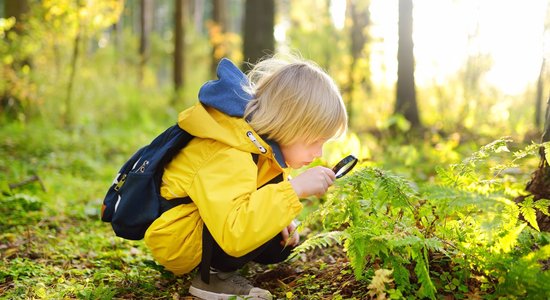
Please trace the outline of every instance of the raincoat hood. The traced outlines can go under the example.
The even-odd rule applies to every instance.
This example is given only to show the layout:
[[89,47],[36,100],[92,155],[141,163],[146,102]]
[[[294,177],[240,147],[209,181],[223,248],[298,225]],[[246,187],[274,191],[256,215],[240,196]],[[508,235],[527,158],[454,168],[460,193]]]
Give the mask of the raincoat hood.
[[207,81],[201,88],[198,95],[200,102],[208,106],[212,107],[233,117],[243,117],[246,106],[253,96],[244,90],[244,87],[249,85],[248,80],[244,73],[239,70],[230,60],[223,58],[218,65],[217,70],[217,74],[218,80]]
[[223,58],[217,66],[217,79],[206,82],[201,88],[198,95],[199,99],[198,104],[180,113],[178,120],[179,126],[194,136],[216,140],[235,148],[248,152],[268,155],[272,154],[283,169],[287,167],[278,144],[271,140],[259,137],[243,117],[246,106],[253,96],[244,89],[249,83],[246,75],[235,66],[230,60]]

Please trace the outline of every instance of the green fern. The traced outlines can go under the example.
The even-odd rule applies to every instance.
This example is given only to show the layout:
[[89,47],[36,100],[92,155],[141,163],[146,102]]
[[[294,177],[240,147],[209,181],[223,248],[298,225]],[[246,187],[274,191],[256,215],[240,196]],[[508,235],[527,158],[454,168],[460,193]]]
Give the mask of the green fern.
[[328,232],[322,232],[315,235],[309,238],[304,242],[297,246],[287,260],[292,260],[299,254],[305,252],[310,251],[316,248],[330,247],[337,244],[341,244],[345,237],[346,233],[342,231],[332,231]]
[[540,231],[537,221],[536,216],[536,212],[535,207],[533,202],[533,198],[534,197],[530,196],[525,198],[522,202],[518,204],[519,206],[519,210],[527,222],[534,228],[538,231]]
[[540,199],[536,201],[535,201],[533,205],[534,207],[535,208],[545,215],[548,216],[550,216],[549,207],[550,209],[550,200],[546,199]]
[[[345,242],[344,246],[352,268],[354,272],[355,277],[360,280],[364,278],[364,273],[363,273],[367,259],[367,258],[371,252],[378,253],[385,250],[380,248],[383,244],[375,243],[368,243],[372,240],[363,237],[351,234]],[[373,246],[370,249],[369,246]]]
[[428,255],[426,249],[418,249],[422,251],[417,251],[413,252],[413,258],[416,263],[414,270],[418,278],[418,281],[421,285],[417,295],[421,298],[426,298],[435,299],[435,294],[436,290],[435,286],[432,281],[430,276]]
[[500,295],[517,295],[519,291],[530,299],[550,299],[550,272],[541,268],[541,262],[548,262],[550,259],[550,245],[545,245],[539,249],[518,258],[514,257],[501,257],[501,261],[509,268],[505,271],[499,279],[503,282],[497,288],[496,293]]
[[513,153],[514,159],[514,160],[523,159],[529,156],[538,155],[538,150],[539,152],[540,147],[544,147],[546,149],[549,145],[550,147],[550,142],[545,142],[547,143],[540,144],[536,143],[532,143],[523,149],[518,150]]
[[[550,237],[543,238],[535,231],[526,229],[527,222],[536,229],[536,210],[548,214],[549,200],[543,199],[536,201],[528,200],[519,205],[510,199],[510,195],[518,195],[522,189],[505,170],[519,166],[519,160],[537,156],[540,145],[533,144],[510,154],[507,144],[510,140],[503,138],[482,147],[460,163],[436,168],[437,176],[434,183],[418,187],[413,183],[388,171],[372,167],[364,167],[336,182],[336,187],[321,206],[304,220],[303,225],[320,223],[323,231],[309,239],[296,249],[295,253],[338,244],[344,247],[355,276],[361,280],[370,278],[374,272],[373,267],[391,269],[397,289],[404,295],[415,294],[419,297],[434,299],[442,287],[432,278],[439,271],[431,269],[430,256],[443,257],[459,271],[446,271],[459,274],[461,280],[478,280],[468,277],[473,273],[491,278],[488,289],[511,291],[498,280],[506,277],[507,269],[518,259],[528,254],[536,244],[545,247],[550,241]],[[523,296],[529,283],[524,280],[512,295]],[[540,279],[535,278],[534,285],[541,284]],[[522,215],[526,222],[519,220]],[[518,267],[515,272],[522,273]]]

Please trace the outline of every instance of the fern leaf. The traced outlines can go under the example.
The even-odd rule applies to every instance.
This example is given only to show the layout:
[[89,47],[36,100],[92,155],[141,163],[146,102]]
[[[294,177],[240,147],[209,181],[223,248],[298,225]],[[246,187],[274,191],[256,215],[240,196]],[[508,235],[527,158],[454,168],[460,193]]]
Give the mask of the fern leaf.
[[419,296],[423,298],[427,297],[431,299],[435,299],[435,293],[436,289],[434,284],[431,279],[429,274],[427,254],[425,249],[422,249],[418,252],[413,252],[413,258],[416,263],[414,270],[418,278],[418,282],[419,282],[421,286],[419,290],[418,289]]
[[431,237],[433,238],[424,239],[423,242],[426,249],[435,251],[443,253],[446,253],[443,242],[439,238],[435,237]]
[[[534,155],[538,153],[538,149],[542,146],[540,144],[536,143],[532,143],[532,144],[523,149],[521,149],[513,153],[513,155],[515,158],[516,159],[521,159],[531,155]],[[546,145],[546,142],[545,144],[542,145]]]
[[521,213],[527,222],[534,228],[538,231],[540,231],[537,221],[536,216],[536,212],[533,203],[533,198],[531,197],[527,197],[529,198],[525,198],[523,202],[519,203],[520,208],[519,208]]
[[368,295],[374,298],[379,299],[386,299],[386,284],[390,284],[394,281],[391,277],[393,271],[386,269],[377,269],[370,283],[367,288],[369,289]]
[[404,266],[410,263],[409,261],[399,256],[388,256],[386,261],[393,270],[393,276],[396,283],[400,288],[402,290],[406,290],[410,288],[410,274],[409,270]]
[[293,253],[289,256],[288,261],[294,258],[300,253],[306,252],[316,248],[328,247],[337,244],[341,244],[343,240],[347,237],[347,233],[340,231],[332,231],[328,232],[324,232],[317,234],[310,238],[309,238],[301,244],[294,248]]
[[391,249],[396,248],[401,248],[406,246],[414,248],[418,248],[413,246],[423,245],[422,244],[422,239],[418,237],[413,235],[410,235],[403,238],[395,239],[388,242],[389,246],[390,244]]
[[353,236],[349,239],[347,239],[344,245],[349,259],[350,260],[350,264],[354,272],[354,276],[358,279],[363,279],[363,273],[365,266],[367,253],[367,242],[363,240],[359,239],[354,239]]
[[511,251],[518,241],[518,238],[520,234],[523,230],[527,224],[525,223],[524,223],[511,230],[504,236],[498,240],[495,246],[494,250],[501,251],[504,253],[507,253]]
[[534,207],[538,210],[542,212],[544,214],[548,216],[550,216],[549,208],[550,206],[550,200],[546,199],[540,199],[534,202]]

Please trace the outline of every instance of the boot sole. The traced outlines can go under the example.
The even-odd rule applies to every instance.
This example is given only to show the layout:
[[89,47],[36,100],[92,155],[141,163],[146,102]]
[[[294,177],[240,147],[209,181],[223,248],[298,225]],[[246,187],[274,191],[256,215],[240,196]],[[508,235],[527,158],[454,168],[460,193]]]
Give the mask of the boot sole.
[[231,299],[240,300],[271,300],[272,297],[256,295],[234,295],[219,293],[210,292],[203,290],[190,286],[189,291],[190,294],[201,299],[208,300],[227,300]]

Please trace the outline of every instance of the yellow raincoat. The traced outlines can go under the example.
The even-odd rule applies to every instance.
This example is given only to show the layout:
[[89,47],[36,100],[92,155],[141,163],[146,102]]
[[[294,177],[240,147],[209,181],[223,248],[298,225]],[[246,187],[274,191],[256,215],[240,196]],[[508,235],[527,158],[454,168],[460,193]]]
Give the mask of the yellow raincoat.
[[[261,139],[242,117],[231,116],[215,108],[216,104],[208,103],[199,92],[200,103],[180,113],[178,123],[180,127],[196,137],[167,165],[162,179],[161,194],[165,199],[171,199],[189,196],[194,203],[180,205],[162,214],[148,229],[145,235],[145,242],[158,262],[176,275],[190,272],[200,263],[202,251],[202,234],[203,222],[206,223],[214,239],[227,254],[237,257],[247,254],[280,233],[301,212],[302,206],[287,177],[287,170],[277,145]],[[285,181],[260,187],[283,172]],[[259,154],[257,166],[253,161],[251,153]],[[218,75],[224,81],[224,75],[218,66]],[[230,65],[226,65],[231,71],[236,72]]]

